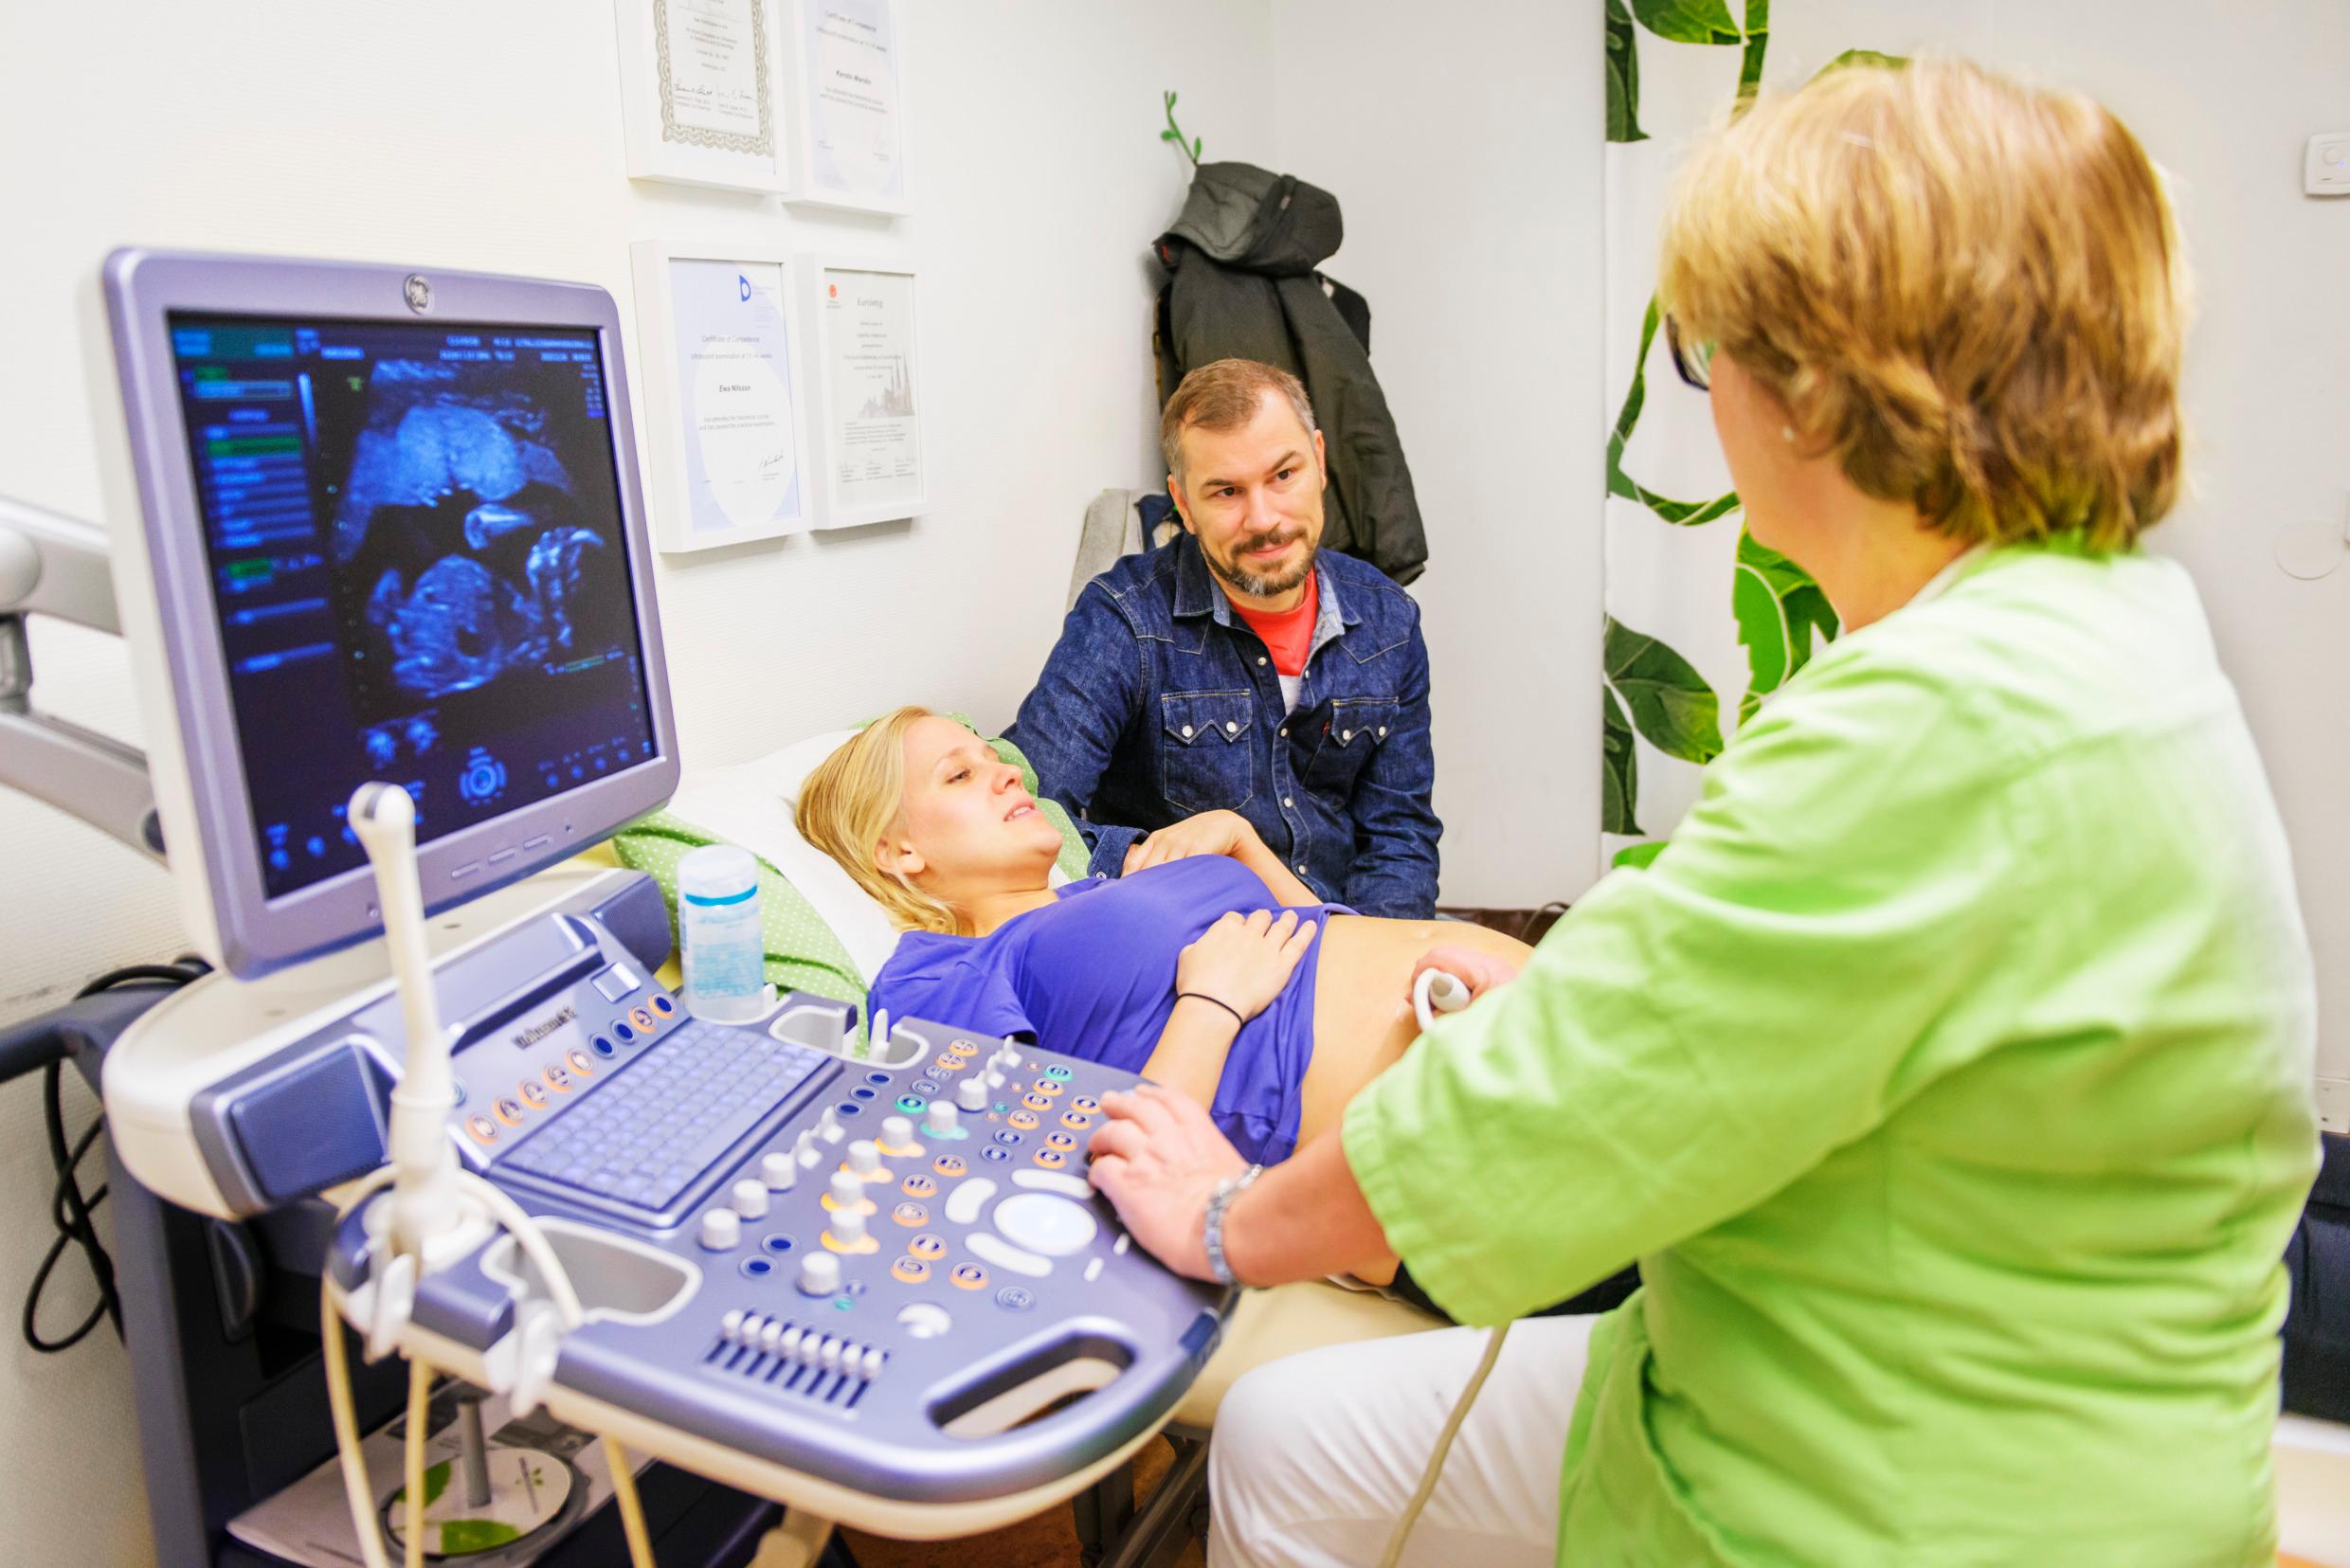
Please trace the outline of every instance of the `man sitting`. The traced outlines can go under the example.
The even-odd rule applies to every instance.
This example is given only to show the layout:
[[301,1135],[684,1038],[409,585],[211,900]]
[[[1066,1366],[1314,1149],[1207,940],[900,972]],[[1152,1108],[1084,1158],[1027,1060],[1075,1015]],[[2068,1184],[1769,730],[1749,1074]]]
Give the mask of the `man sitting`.
[[1427,917],[1436,902],[1439,823],[1430,807],[1429,666],[1416,602],[1371,566],[1320,548],[1326,472],[1323,440],[1298,379],[1261,362],[1226,358],[1189,372],[1162,412],[1161,441],[1183,532],[1159,549],[1122,560],[1083,589],[1011,733],[1036,768],[1044,790],[1081,818],[1096,874],[1114,874],[1189,855],[1228,853],[1241,819],[1319,897],[1380,916]]

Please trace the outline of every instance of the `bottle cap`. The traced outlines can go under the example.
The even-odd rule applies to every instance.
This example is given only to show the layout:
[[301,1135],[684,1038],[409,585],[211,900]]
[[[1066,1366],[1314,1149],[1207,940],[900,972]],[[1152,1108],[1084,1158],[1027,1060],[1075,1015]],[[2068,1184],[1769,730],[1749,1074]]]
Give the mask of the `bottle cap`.
[[712,906],[746,902],[756,891],[756,862],[750,853],[735,845],[711,844],[691,851],[678,861],[678,881],[680,899],[698,905]]

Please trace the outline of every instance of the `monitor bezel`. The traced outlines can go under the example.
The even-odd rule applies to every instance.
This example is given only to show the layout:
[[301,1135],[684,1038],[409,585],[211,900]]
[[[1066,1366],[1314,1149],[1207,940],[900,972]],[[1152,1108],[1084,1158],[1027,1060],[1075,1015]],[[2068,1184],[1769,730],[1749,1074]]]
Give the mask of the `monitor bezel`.
[[172,314],[569,329],[595,333],[605,378],[614,469],[654,752],[641,763],[420,845],[419,873],[428,911],[460,904],[574,855],[670,799],[679,768],[618,308],[602,286],[435,268],[123,248],[107,258],[101,277],[141,516],[136,529],[118,519],[115,538],[140,557],[118,587],[135,664],[146,673],[150,759],[170,863],[198,946],[230,972],[248,979],[370,937],[382,928],[371,873],[364,864],[274,899],[268,898],[238,736],[169,323]]

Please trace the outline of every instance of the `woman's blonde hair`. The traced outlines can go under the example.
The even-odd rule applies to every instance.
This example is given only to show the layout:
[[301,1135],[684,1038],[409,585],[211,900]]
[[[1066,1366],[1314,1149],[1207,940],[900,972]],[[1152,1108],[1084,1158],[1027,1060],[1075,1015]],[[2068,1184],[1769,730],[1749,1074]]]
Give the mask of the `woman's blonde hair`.
[[935,715],[920,706],[904,706],[869,724],[815,767],[804,780],[794,817],[803,839],[830,856],[864,892],[877,900],[898,928],[963,935],[965,922],[953,907],[917,888],[902,874],[883,871],[876,856],[879,845],[900,824],[905,786],[903,740],[913,723]]
[[2013,542],[2079,531],[2093,549],[2126,548],[2173,505],[2180,477],[2179,357],[2185,324],[2185,280],[2173,215],[2159,176],[2133,135],[2106,109],[2078,93],[2033,90],[1965,63],[1923,61],[1902,67],[1853,66],[1832,71],[1793,95],[1765,99],[1698,149],[1683,169],[1666,226],[1658,294],[1685,337],[1712,341],[1789,406],[1799,434],[1835,453],[1847,477],[1871,496],[1912,504],[1929,527],[1964,541]]

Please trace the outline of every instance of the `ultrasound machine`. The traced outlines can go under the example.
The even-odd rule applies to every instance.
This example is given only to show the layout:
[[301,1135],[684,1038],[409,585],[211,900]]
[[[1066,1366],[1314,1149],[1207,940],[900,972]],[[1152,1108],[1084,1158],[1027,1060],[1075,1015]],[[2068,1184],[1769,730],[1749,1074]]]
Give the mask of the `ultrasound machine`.
[[[790,995],[754,1025],[703,1022],[657,979],[671,948],[669,914],[652,879],[573,857],[670,796],[679,773],[615,304],[599,287],[398,267],[118,251],[99,279],[131,496],[105,542],[37,514],[0,513],[0,542],[27,540],[48,602],[0,576],[0,622],[28,607],[119,626],[134,658],[147,758],[15,705],[0,775],[168,857],[187,931],[212,972],[179,989],[135,988],[81,1003],[84,1067],[100,1074],[120,1192],[118,1248],[159,1554],[167,1563],[244,1562],[217,1528],[241,1493],[325,1457],[329,1419],[298,1338],[307,1275],[378,1359],[394,1350],[667,1464],[646,1479],[647,1511],[709,1525],[662,1535],[717,1560],[784,1514],[759,1562],[809,1561],[834,1522],[925,1540],[1002,1524],[1096,1484],[1158,1429],[1219,1340],[1230,1297],[1171,1274],[1134,1248],[1085,1180],[1087,1132],[1125,1074],[931,1020],[907,1019],[867,1045],[846,1005]],[[391,1361],[357,1370],[357,1409],[387,1415],[397,1397]],[[354,1504],[380,1511],[401,1477],[383,1473]]]

